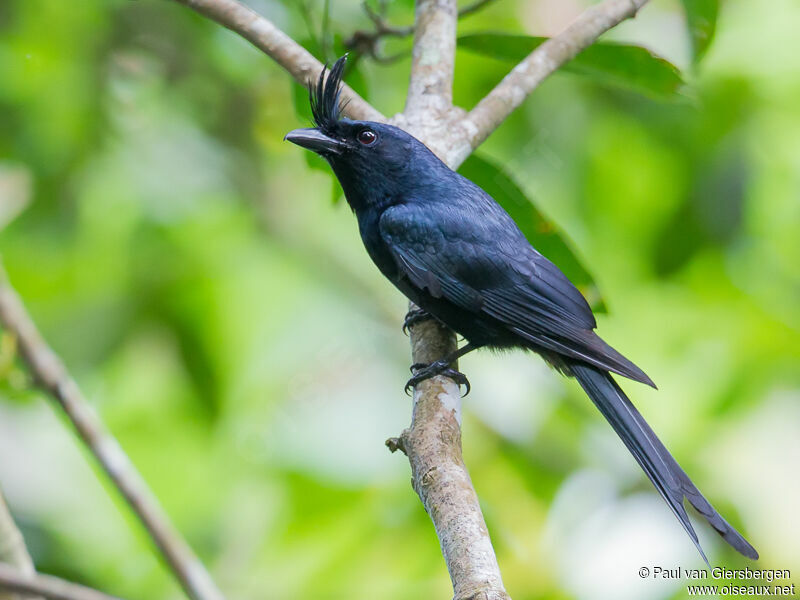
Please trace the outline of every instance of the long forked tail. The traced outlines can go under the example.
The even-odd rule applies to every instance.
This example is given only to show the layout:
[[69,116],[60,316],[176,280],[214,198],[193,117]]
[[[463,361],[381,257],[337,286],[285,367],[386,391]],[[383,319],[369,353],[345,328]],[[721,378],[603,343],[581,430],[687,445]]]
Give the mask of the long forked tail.
[[687,514],[683,501],[685,497],[690,503],[731,546],[746,557],[757,559],[758,553],[713,507],[699,491],[661,442],[609,373],[585,364],[572,363],[570,369],[585,391],[625,444],[683,526],[705,561],[708,562]]

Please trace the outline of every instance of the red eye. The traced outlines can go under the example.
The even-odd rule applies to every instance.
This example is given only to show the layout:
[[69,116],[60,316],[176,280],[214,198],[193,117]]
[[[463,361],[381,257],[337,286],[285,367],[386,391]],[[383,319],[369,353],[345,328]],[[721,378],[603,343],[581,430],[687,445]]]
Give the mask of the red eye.
[[369,129],[364,129],[357,134],[357,140],[363,145],[367,146],[371,145],[376,142],[377,138],[377,134],[373,131]]

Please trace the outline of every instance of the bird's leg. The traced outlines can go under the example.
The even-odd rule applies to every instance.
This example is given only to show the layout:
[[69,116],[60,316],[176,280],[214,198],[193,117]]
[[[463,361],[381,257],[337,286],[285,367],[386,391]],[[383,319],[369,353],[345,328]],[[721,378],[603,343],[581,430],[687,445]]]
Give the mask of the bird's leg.
[[430,313],[419,308],[414,308],[406,314],[402,328],[403,333],[407,335],[409,334],[409,329],[414,326],[420,323],[434,318]]
[[465,396],[470,393],[471,388],[470,384],[466,376],[457,370],[452,368],[451,364],[467,353],[478,348],[479,346],[468,343],[462,347],[440,359],[429,364],[421,363],[416,363],[410,367],[413,375],[408,381],[405,387],[406,394],[413,387],[425,380],[438,375],[443,375],[450,378],[460,386],[465,384],[466,388]]

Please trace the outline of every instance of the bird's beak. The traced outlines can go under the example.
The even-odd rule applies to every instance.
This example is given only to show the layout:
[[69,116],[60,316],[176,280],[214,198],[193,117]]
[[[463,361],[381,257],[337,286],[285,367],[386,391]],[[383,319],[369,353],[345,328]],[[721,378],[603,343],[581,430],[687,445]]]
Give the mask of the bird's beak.
[[304,128],[294,130],[285,135],[284,139],[305,148],[320,154],[332,153],[337,154],[341,154],[346,147],[346,143],[326,135],[316,128]]

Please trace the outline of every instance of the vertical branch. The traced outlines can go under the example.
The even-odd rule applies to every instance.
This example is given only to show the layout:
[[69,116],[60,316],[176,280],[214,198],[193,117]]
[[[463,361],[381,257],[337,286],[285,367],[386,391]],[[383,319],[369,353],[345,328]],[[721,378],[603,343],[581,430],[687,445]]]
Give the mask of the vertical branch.
[[426,113],[427,118],[445,113],[452,107],[456,38],[456,29],[458,14],[456,0],[418,0],[416,4],[414,39],[411,73],[408,94],[404,113],[407,118],[412,121]]
[[[408,457],[412,472],[412,484],[434,525],[454,590],[454,600],[510,600],[504,588],[498,564],[477,496],[462,457],[461,434],[461,397],[458,385],[446,377],[437,376],[415,386],[412,424],[398,439],[387,442],[391,450],[401,448]],[[417,0],[415,33],[411,74],[406,110],[392,121],[413,133],[445,160],[452,139],[447,127],[455,115],[452,103],[452,93],[458,12],[455,0]],[[450,353],[457,345],[455,333],[433,321],[427,321],[411,327],[412,363],[431,363]]]
[[[412,485],[433,522],[454,590],[454,600],[511,600],[505,590],[496,557],[475,490],[462,457],[461,434],[461,402],[459,386],[444,376],[436,376],[417,385],[414,392],[414,406],[411,426],[402,433],[399,439],[386,441],[391,450],[402,449],[408,457],[412,472]],[[431,320],[411,326],[412,362],[430,363],[455,350],[456,341],[452,333],[435,321]]]
[[140,520],[188,596],[194,600],[223,600],[223,596],[200,561],[173,526],[142,478],[117,441],[104,426],[59,358],[45,342],[15,291],[0,270],[0,324],[17,337],[21,354],[40,387],[56,400],[74,426],[80,437]]

